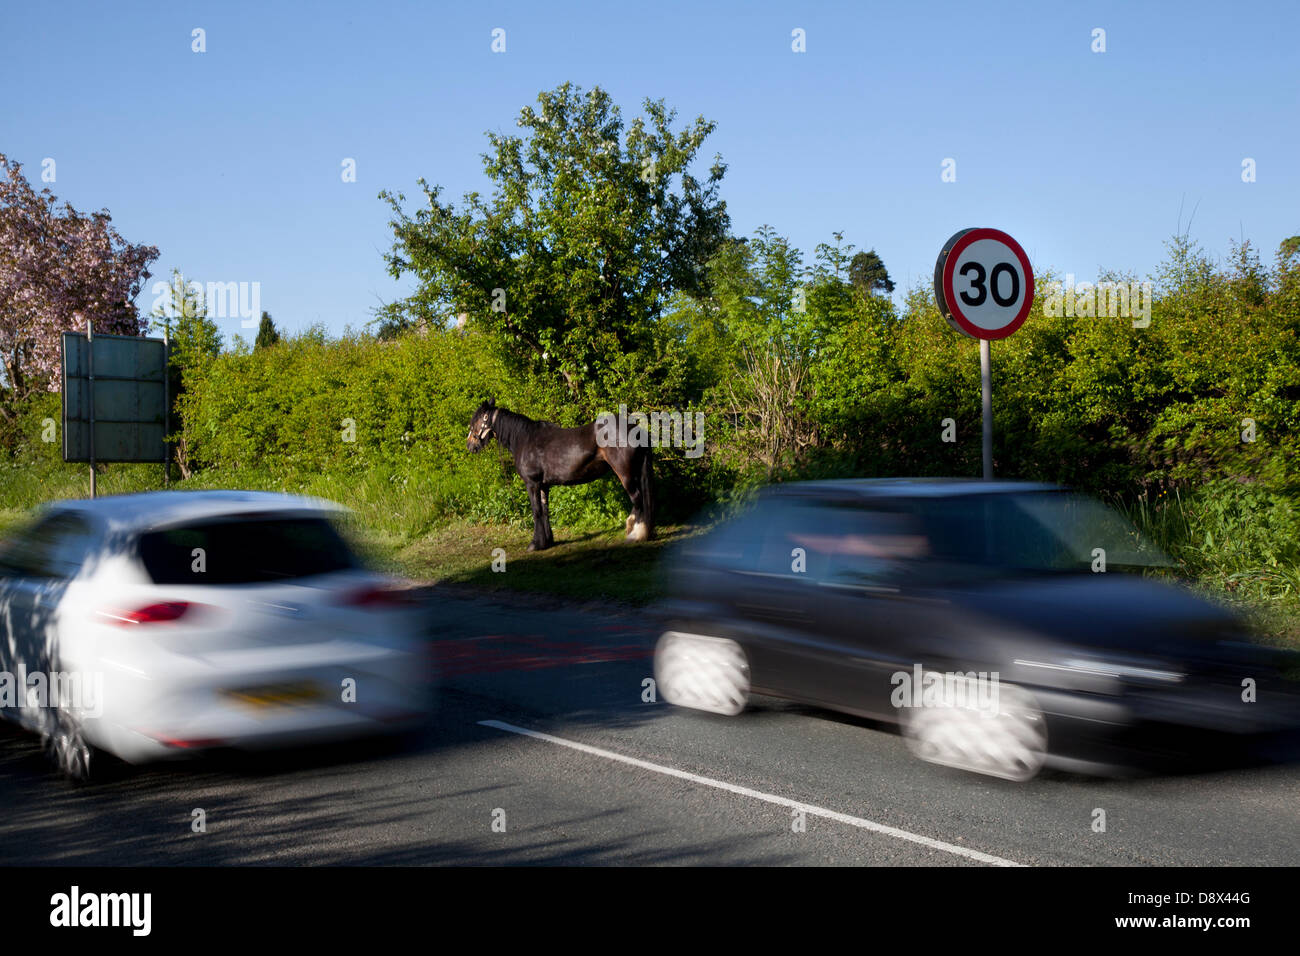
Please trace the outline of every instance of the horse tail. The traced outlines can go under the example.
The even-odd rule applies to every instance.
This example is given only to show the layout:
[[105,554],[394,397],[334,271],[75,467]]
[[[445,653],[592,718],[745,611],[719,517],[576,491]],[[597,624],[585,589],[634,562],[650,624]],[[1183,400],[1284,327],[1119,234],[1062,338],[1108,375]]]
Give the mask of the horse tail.
[[653,477],[653,464],[651,448],[645,447],[642,461],[640,480],[642,500],[642,512],[645,523],[647,539],[653,537],[654,498]]

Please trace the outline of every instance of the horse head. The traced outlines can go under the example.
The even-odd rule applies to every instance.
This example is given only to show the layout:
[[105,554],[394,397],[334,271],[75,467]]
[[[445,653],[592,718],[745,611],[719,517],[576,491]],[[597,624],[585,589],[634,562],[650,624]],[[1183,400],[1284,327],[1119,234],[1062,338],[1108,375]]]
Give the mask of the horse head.
[[467,437],[467,451],[472,452],[478,452],[489,442],[494,435],[493,426],[497,411],[494,398],[489,398],[480,405],[471,419]]

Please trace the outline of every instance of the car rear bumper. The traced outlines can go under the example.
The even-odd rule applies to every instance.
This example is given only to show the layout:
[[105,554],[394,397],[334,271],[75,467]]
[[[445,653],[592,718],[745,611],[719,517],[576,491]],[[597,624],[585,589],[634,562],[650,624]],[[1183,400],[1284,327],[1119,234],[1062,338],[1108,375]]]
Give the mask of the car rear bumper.
[[217,750],[268,750],[347,740],[362,737],[403,732],[419,725],[427,713],[425,709],[392,710],[380,715],[364,715],[319,709],[306,709],[292,716],[284,715],[256,724],[233,716],[220,722],[207,721],[200,726],[178,723],[170,727],[145,729],[103,722],[98,731],[87,736],[97,745],[130,764],[187,758]]
[[203,661],[180,657],[152,670],[116,668],[106,679],[102,715],[82,720],[87,741],[131,763],[180,757],[212,749],[262,749],[400,731],[421,722],[433,703],[427,655],[415,649],[397,649],[333,642],[331,655],[320,646],[294,649],[291,655],[280,649]]

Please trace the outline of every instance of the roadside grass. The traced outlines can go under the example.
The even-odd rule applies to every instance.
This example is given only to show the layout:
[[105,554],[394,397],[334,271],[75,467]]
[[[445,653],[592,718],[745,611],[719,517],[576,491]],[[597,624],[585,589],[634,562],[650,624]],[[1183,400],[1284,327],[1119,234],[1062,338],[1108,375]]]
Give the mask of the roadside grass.
[[[556,545],[547,551],[528,553],[531,527],[454,523],[378,558],[380,562],[409,577],[439,585],[493,592],[513,591],[552,595],[569,599],[609,601],[638,605],[650,604],[666,595],[663,559],[673,544],[699,531],[696,527],[680,525],[657,528],[654,541],[635,543],[625,541],[622,527],[597,530],[554,528]],[[504,550],[505,571],[493,571],[494,549]]]
[[1151,540],[1174,559],[1182,573],[1201,593],[1245,613],[1268,643],[1300,650],[1300,514],[1291,496],[1230,480],[1221,480],[1201,486],[1188,493],[1161,494],[1155,501],[1141,500],[1114,503]]
[[1249,619],[1263,642],[1279,647],[1300,651],[1300,599],[1293,597],[1283,599],[1265,600],[1227,596],[1218,589],[1201,585],[1199,589],[1209,597],[1227,603]]
[[[176,489],[237,488],[317,495],[353,508],[352,537],[375,564],[410,578],[449,587],[491,592],[519,591],[576,600],[602,600],[642,606],[660,599],[667,591],[661,562],[670,544],[702,529],[687,525],[660,526],[656,542],[625,543],[621,518],[627,501],[613,482],[580,496],[559,488],[551,500],[557,547],[541,553],[526,553],[532,530],[522,489],[489,482],[493,461],[482,460],[455,475],[414,468],[403,471],[379,468],[359,476],[300,471],[292,482],[276,478],[262,468],[231,474],[208,472],[170,486]],[[1232,483],[1219,483],[1153,502],[1112,502],[1178,563],[1180,574],[1208,597],[1231,605],[1251,619],[1263,641],[1300,651],[1300,515],[1290,499]],[[90,489],[86,467],[45,461],[0,469],[0,537],[15,529],[41,501],[85,497]],[[101,495],[160,489],[161,469],[148,465],[105,466],[97,478]],[[492,571],[492,550],[505,549],[506,572]]]
[[5,508],[0,510],[0,538],[6,537],[11,532],[27,520],[30,515],[30,511],[26,509]]
[[[572,600],[615,601],[639,606],[650,604],[668,596],[665,561],[675,543],[705,530],[702,526],[678,525],[658,529],[656,541],[636,544],[624,542],[622,528],[599,531],[555,528],[556,547],[543,552],[526,553],[532,528],[513,525],[484,525],[459,522],[447,525],[408,544],[399,544],[356,529],[353,533],[370,558],[390,571],[441,586],[487,592],[512,591],[551,595]],[[1225,589],[1219,580],[1181,579],[1209,599],[1230,605],[1249,619],[1263,643],[1300,651],[1300,600],[1292,596],[1264,596]],[[491,567],[495,547],[506,552],[506,571],[494,572]]]

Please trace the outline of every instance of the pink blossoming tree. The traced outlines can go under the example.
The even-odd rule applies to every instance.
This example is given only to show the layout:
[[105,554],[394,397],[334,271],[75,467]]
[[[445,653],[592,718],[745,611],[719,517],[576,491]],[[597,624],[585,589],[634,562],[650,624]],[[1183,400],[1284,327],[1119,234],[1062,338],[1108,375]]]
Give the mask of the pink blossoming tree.
[[97,333],[141,335],[147,326],[132,302],[149,277],[148,264],[158,257],[157,247],[129,244],[114,230],[107,210],[84,215],[66,203],[60,205],[48,187],[37,193],[22,173],[22,165],[0,153],[0,371],[4,393],[0,413],[12,417],[16,405],[35,392],[59,388],[60,334],[64,331],[83,331],[91,320]]

